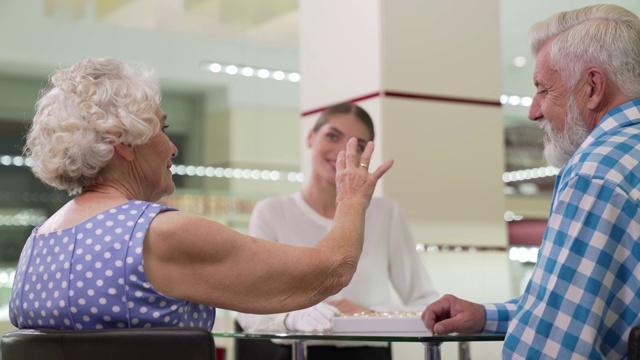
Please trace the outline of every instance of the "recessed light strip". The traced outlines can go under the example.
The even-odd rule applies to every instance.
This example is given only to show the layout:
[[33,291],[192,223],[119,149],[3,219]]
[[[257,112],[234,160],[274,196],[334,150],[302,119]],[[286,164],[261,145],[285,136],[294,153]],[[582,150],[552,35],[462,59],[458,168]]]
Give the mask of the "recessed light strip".
[[[174,164],[171,168],[171,172],[176,175],[183,176],[191,176],[220,178],[276,181],[303,182],[303,172],[286,172],[275,170],[231,168]],[[502,173],[502,179],[504,183],[554,176],[558,174],[559,169],[550,166],[531,169],[526,169]],[[29,158],[25,158],[21,156],[2,155],[0,158],[0,165],[8,166],[31,167],[34,162]]]
[[200,63],[201,69],[215,73],[231,75],[237,75],[247,77],[255,77],[263,79],[270,79],[280,81],[288,81],[296,83],[300,81],[300,74],[296,72],[283,70],[271,69],[244,65],[228,64],[218,62],[204,61]]
[[[296,83],[300,81],[301,75],[297,72],[285,70],[270,69],[262,67],[251,66],[208,61],[203,61],[200,65],[203,70],[218,74],[235,75],[247,77],[257,77],[263,79],[268,79],[280,81],[288,81]],[[529,96],[505,95],[500,95],[500,103],[504,105],[508,105],[529,107],[533,99]]]
[[48,218],[45,216],[39,216],[28,212],[24,212],[13,215],[0,215],[0,226],[26,226],[33,227],[38,225],[44,222]]
[[177,165],[173,164],[171,168],[171,172],[176,175],[187,176],[194,176],[216,178],[243,179],[252,180],[282,181],[297,182],[303,182],[303,174],[300,172],[284,172],[276,170],[243,169],[239,168],[229,168],[205,166],[183,165]]
[[[436,245],[420,243],[416,245],[416,250],[420,253],[428,253],[432,254],[445,253],[460,253],[458,254],[471,253],[473,254],[481,252],[501,252],[507,249],[500,247],[483,247],[471,246],[449,245]],[[517,261],[521,263],[536,263],[539,251],[539,247],[516,247],[518,246],[508,248],[508,253],[510,261]]]
[[[182,165],[173,164],[171,167],[172,174],[182,176],[192,176],[216,178],[242,179],[253,180],[282,181],[296,182],[303,183],[303,174],[300,172],[287,172],[275,170],[244,169],[240,168],[230,168],[206,166]],[[33,163],[32,159],[19,156],[14,156],[4,155],[0,157],[0,165],[8,166],[27,167],[32,167]]]
[[11,288],[14,280],[15,278],[15,274],[16,272],[14,268],[0,268],[0,288]]
[[528,96],[506,95],[501,95],[499,100],[501,104],[505,105],[520,106],[529,107],[532,103],[533,99],[532,98]]
[[539,251],[539,247],[511,247],[509,250],[509,259],[513,261],[517,261],[521,263],[536,263],[537,261]]
[[503,182],[507,183],[512,182],[528,180],[553,176],[555,176],[559,173],[559,169],[551,166],[542,167],[530,169],[526,169],[508,172],[503,173],[502,178]]

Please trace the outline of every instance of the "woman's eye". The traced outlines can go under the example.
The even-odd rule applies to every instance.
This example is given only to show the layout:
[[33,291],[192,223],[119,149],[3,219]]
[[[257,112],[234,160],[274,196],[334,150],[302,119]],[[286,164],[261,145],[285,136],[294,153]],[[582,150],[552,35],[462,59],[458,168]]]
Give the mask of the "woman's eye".
[[365,147],[361,145],[358,145],[357,148],[357,152],[360,153],[364,151]]
[[330,140],[335,141],[339,140],[338,139],[338,136],[335,134],[328,134],[327,136]]

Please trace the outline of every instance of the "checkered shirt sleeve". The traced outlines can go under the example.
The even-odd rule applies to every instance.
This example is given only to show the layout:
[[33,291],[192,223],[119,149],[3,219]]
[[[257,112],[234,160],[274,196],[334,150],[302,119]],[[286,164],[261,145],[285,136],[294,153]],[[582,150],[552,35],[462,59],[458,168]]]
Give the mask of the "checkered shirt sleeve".
[[486,320],[484,328],[482,331],[483,333],[500,334],[505,334],[507,330],[510,320],[514,317],[517,307],[518,298],[505,303],[484,304],[485,310],[485,316]]

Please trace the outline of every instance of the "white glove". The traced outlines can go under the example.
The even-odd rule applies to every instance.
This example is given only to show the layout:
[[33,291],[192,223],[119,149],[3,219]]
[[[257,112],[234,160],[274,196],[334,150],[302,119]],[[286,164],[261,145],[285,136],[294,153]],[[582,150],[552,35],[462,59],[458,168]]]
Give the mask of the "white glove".
[[309,308],[295,311],[288,313],[285,318],[284,323],[288,331],[305,332],[323,332],[330,329],[332,325],[331,320],[339,311],[338,309],[325,303],[321,303]]

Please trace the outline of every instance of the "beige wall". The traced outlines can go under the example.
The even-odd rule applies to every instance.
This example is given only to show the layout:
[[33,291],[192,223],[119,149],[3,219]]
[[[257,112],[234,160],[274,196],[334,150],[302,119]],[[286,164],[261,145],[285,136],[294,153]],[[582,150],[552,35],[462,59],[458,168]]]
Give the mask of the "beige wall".
[[515,214],[524,216],[525,218],[534,219],[547,219],[549,213],[551,202],[551,197],[549,193],[544,196],[543,195],[537,196],[506,196],[506,209],[514,212]]

